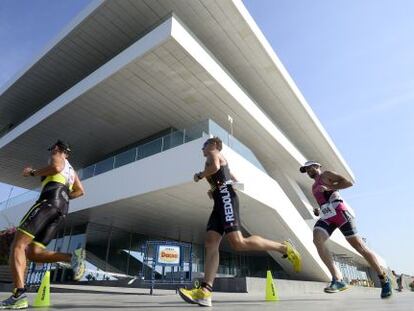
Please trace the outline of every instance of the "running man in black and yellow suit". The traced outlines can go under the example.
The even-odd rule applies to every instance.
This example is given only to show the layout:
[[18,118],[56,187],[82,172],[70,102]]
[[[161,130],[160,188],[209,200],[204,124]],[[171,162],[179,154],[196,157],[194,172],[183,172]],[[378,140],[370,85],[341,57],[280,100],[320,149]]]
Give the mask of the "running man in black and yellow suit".
[[68,213],[69,201],[83,195],[84,189],[75,171],[67,159],[71,150],[67,144],[59,140],[49,148],[51,154],[48,166],[40,169],[35,169],[28,167],[23,170],[23,177],[40,176],[42,180],[42,189],[39,198],[22,219],[16,233],[12,246],[10,261],[10,265],[13,276],[14,288],[12,296],[0,303],[0,309],[23,309],[28,307],[28,302],[25,293],[24,277],[27,263],[27,259],[34,262],[46,263],[61,262],[72,263],[75,281],[81,279],[85,270],[84,258],[85,254],[84,249],[78,249],[72,254],[47,251],[46,247],[55,236],[60,225]]

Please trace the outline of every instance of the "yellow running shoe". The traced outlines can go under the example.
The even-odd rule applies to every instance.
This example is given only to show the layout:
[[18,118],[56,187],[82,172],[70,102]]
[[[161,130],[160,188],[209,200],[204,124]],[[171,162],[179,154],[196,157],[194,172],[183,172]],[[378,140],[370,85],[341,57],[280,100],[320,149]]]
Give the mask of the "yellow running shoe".
[[85,261],[86,254],[84,249],[83,248],[79,248],[79,249],[74,250],[72,254],[71,264],[73,271],[73,280],[77,281],[81,280],[85,273],[86,268]]
[[292,243],[288,241],[284,241],[283,244],[285,244],[287,248],[287,251],[285,255],[284,254],[284,258],[286,258],[292,263],[294,271],[296,272],[300,272],[301,270],[301,257],[298,251],[293,247]]
[[190,290],[188,290],[184,288],[180,288],[179,290],[179,294],[182,299],[188,303],[193,304],[197,304],[201,306],[210,307],[212,306],[212,299],[211,301],[212,294],[211,292],[202,290],[202,288],[201,287]]

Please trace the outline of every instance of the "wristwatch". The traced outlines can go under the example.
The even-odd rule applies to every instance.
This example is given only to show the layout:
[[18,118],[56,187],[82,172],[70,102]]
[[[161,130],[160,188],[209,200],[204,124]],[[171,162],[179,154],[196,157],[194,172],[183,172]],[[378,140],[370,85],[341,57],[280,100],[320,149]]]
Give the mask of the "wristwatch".
[[201,174],[202,176],[202,172],[200,172],[195,175],[199,178],[197,179],[200,180],[202,179]]
[[29,174],[31,175],[29,176],[33,176],[34,178],[36,170],[34,169],[32,169]]

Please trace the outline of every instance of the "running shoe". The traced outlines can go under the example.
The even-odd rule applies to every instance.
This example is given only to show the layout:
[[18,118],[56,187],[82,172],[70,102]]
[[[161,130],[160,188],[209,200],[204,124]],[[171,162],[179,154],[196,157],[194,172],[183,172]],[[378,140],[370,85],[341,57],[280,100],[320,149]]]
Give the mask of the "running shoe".
[[287,248],[287,251],[283,258],[286,258],[292,263],[294,271],[296,272],[300,272],[301,270],[301,257],[299,253],[294,247],[290,241],[284,241],[283,244],[285,244]]
[[9,298],[4,300],[0,302],[0,309],[10,309],[14,310],[21,309],[27,309],[28,307],[28,300],[26,294],[21,294],[18,298],[14,297],[14,294],[9,297]]
[[198,304],[199,306],[210,307],[212,306],[212,293],[208,291],[205,291],[200,287],[190,290],[189,290],[182,288],[179,289],[179,294],[182,299],[188,303],[193,304]]
[[349,288],[347,284],[345,282],[336,280],[332,280],[332,281],[329,286],[324,289],[325,292],[328,293],[335,293],[346,290]]
[[79,281],[83,276],[85,273],[85,268],[86,270],[85,264],[85,260],[86,254],[84,249],[80,248],[75,250],[74,250],[72,254],[71,264],[73,271],[73,278],[75,281]]
[[381,288],[382,286],[381,293],[381,298],[389,298],[392,294],[392,288],[391,283],[388,277],[387,276],[384,282],[381,282]]

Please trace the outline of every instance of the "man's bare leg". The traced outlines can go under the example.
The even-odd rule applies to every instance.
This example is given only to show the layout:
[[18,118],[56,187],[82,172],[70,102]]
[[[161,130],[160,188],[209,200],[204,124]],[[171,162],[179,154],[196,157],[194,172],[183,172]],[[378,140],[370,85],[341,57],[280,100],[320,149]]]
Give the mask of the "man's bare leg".
[[246,238],[242,235],[240,231],[233,231],[226,235],[229,241],[232,248],[237,251],[276,251],[282,254],[286,254],[287,250],[287,245],[274,241],[269,240],[256,235],[251,236]]
[[24,283],[24,277],[27,264],[26,249],[33,239],[32,237],[24,233],[17,231],[12,245],[10,259],[10,266],[13,278],[13,283],[14,281],[15,288],[24,288],[25,284]]
[[352,237],[348,237],[346,238],[350,245],[364,257],[375,271],[376,271],[378,275],[383,275],[384,271],[380,265],[374,253],[368,248],[363,240],[358,236],[354,236]]
[[27,249],[27,258],[32,261],[34,262],[45,263],[64,262],[69,263],[71,262],[72,255],[67,253],[62,253],[49,251],[44,248],[34,244],[30,244]]
[[214,282],[215,277],[218,269],[219,263],[219,247],[222,239],[222,235],[214,231],[208,231],[207,236],[205,242],[206,255],[205,262],[205,274],[204,281],[212,287]]
[[328,249],[327,249],[325,244],[329,237],[325,232],[319,229],[314,229],[313,234],[313,241],[317,249],[318,253],[320,257],[327,267],[331,274],[334,279],[338,280],[342,280],[343,277],[341,273],[334,263],[333,259]]

